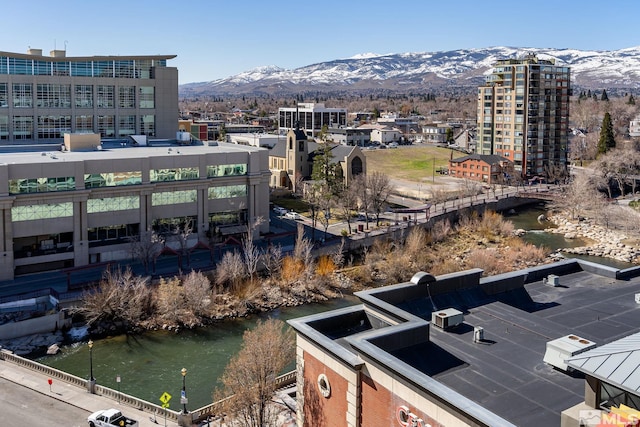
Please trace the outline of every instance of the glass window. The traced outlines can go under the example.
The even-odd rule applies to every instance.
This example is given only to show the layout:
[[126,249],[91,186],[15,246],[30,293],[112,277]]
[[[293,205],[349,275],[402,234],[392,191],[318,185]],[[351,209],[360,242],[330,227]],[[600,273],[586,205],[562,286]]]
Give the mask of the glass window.
[[103,137],[115,137],[115,117],[112,115],[98,115],[97,118],[97,132]]
[[45,219],[53,219],[73,216],[73,202],[63,202],[65,203],[47,204],[37,205],[15,206],[11,208],[12,220],[13,222]]
[[93,174],[84,174],[84,182],[85,188],[95,188],[104,187],[121,186],[141,184],[142,182],[142,176],[141,171],[132,171],[128,172],[109,172]]
[[8,63],[9,59],[8,57],[0,56],[0,74],[8,74]]
[[114,76],[113,67],[113,61],[93,61],[93,77],[107,77],[111,78]]
[[36,105],[40,108],[71,108],[71,85],[51,84],[37,84]]
[[32,85],[29,83],[13,83],[13,108],[33,108],[33,100]]
[[153,64],[151,60],[137,60],[135,62],[136,78],[148,79],[152,78],[151,72]]
[[0,140],[8,140],[9,134],[9,117],[6,115],[0,115]]
[[9,58],[9,74],[18,75],[32,75],[32,60],[17,58]]
[[9,194],[15,194],[37,193],[63,191],[75,190],[75,177],[56,177],[54,178],[29,178],[13,179],[9,180]]
[[139,209],[140,207],[140,196],[123,196],[119,197],[114,197],[94,199],[87,199],[87,214],[95,213]]
[[193,180],[199,178],[199,168],[195,167],[184,167],[186,168],[164,169],[154,169],[150,170],[150,181],[153,182],[178,181],[185,180]]
[[75,76],[86,77],[92,77],[92,61],[79,61],[77,62],[71,62],[71,75]]
[[152,206],[172,205],[176,204],[189,203],[195,202],[197,199],[197,190],[183,190],[168,192],[157,192],[152,194]]
[[151,136],[155,136],[155,115],[140,115],[140,128],[143,135]]
[[49,61],[34,61],[34,74],[37,75],[52,75],[52,63]]
[[75,133],[93,133],[93,115],[80,115],[75,117]]
[[155,108],[154,103],[154,87],[150,86],[149,87],[145,86],[139,86],[139,108]]
[[37,130],[38,138],[40,139],[63,138],[64,133],[71,133],[71,116],[67,115],[65,116],[38,116]]
[[93,85],[75,85],[75,106],[78,108],[93,108]]
[[243,197],[247,195],[247,185],[231,185],[229,186],[222,186],[212,187],[208,188],[208,200],[218,199],[238,197]]
[[17,140],[29,140],[33,138],[33,120],[34,120],[32,116],[13,116],[13,138]]
[[55,60],[52,64],[53,68],[53,75],[56,76],[68,76],[70,75],[69,68],[70,70],[69,62],[65,61],[60,62],[56,61]]
[[0,108],[7,108],[9,100],[8,99],[8,92],[7,83],[0,83]]
[[123,137],[136,134],[136,115],[121,115],[119,118],[119,123],[118,136]]
[[114,74],[116,78],[134,78],[134,60],[118,60],[114,62]]
[[97,108],[115,108],[115,87],[111,85],[97,85]]
[[161,235],[176,234],[182,230],[189,229],[196,234],[197,230],[197,216],[182,216],[184,217],[162,218],[153,220],[152,226],[154,231]]
[[115,225],[91,228],[87,229],[88,233],[89,246],[92,247],[124,243],[128,242],[130,239],[139,235],[139,224],[124,224],[120,225]]
[[212,178],[212,177],[233,176],[247,175],[247,164],[229,164],[225,165],[207,165],[207,177]]
[[120,108],[135,108],[135,86],[120,86],[118,91],[119,95],[119,99],[118,100]]

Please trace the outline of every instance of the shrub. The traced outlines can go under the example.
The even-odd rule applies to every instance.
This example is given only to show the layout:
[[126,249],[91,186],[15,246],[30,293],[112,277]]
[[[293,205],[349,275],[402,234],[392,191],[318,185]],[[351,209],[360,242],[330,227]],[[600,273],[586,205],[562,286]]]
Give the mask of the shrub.
[[316,270],[316,274],[320,276],[327,276],[331,274],[335,271],[336,267],[332,257],[324,255],[320,257],[317,264]]

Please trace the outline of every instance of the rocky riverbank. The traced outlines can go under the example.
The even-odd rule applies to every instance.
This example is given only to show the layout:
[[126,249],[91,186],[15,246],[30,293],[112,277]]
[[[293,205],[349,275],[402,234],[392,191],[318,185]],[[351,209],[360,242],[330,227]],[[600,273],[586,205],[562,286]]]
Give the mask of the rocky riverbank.
[[571,220],[567,214],[553,214],[548,219],[558,227],[554,228],[548,228],[544,230],[549,233],[562,234],[567,239],[583,238],[593,242],[587,246],[560,249],[561,252],[582,255],[605,257],[628,263],[640,263],[640,247],[626,243],[629,238],[626,234],[616,230],[608,229],[597,224],[593,219],[585,218],[578,220]]

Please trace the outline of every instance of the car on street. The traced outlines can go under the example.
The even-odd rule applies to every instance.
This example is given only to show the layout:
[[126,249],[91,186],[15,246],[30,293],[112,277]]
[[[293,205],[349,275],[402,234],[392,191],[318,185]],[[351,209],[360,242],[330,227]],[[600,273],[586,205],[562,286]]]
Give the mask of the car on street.
[[302,218],[297,212],[291,211],[284,214],[284,216],[285,218],[295,220],[301,220]]
[[274,205],[273,210],[276,214],[280,216],[285,215],[288,211],[287,209],[279,206],[275,206]]
[[389,148],[398,148],[398,143],[396,142],[392,142],[389,144]]

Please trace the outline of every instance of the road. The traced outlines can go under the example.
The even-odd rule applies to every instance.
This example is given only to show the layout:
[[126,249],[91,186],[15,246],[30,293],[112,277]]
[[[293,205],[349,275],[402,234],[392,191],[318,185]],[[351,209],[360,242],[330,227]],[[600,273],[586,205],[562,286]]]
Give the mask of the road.
[[[3,411],[1,424],[6,427],[39,426],[43,425],[73,427],[86,427],[89,411],[77,407],[69,403],[55,399],[19,384],[0,378],[0,406]],[[70,387],[65,384],[60,383],[52,385],[52,390],[55,395],[57,388]],[[42,386],[48,389],[47,383]]]

